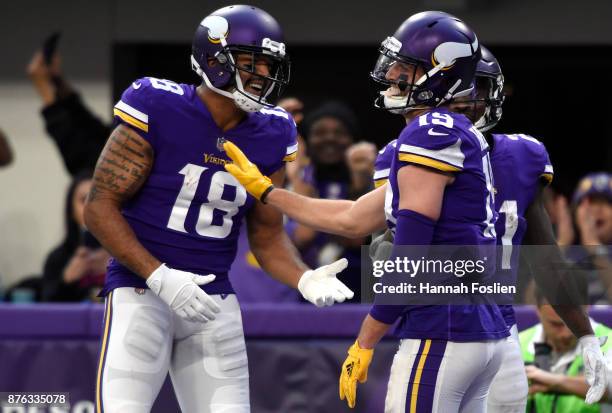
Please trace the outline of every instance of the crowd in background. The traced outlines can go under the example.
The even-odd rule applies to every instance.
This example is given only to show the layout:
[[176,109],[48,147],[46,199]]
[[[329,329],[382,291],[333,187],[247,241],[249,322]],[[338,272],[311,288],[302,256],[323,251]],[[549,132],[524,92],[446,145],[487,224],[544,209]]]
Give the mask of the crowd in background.
[[[47,60],[40,51],[35,53],[26,70],[42,103],[41,113],[47,134],[55,144],[72,179],[66,195],[64,211],[65,232],[61,243],[50,251],[40,274],[28,277],[5,292],[4,301],[96,301],[98,292],[103,284],[106,266],[109,255],[86,229],[83,223],[83,208],[91,182],[93,168],[112,127],[93,115],[77,92],[64,77],[61,70],[61,58],[57,52]],[[298,97],[279,100],[278,105],[290,112],[298,125],[300,148],[296,161],[287,164],[287,185],[294,191],[304,195],[330,199],[356,199],[373,188],[372,177],[377,150],[375,145],[366,141],[360,131],[359,121],[347,103],[329,100],[312,107],[305,107]],[[559,245],[566,249],[568,259],[587,271],[589,304],[612,304],[612,267],[610,263],[610,246],[612,242],[612,174],[605,172],[588,174],[579,183],[571,200],[549,189],[547,208],[556,232]],[[361,285],[360,247],[369,243],[369,238],[349,239],[321,233],[288,220],[285,228],[306,263],[314,267],[330,263],[341,257],[348,258],[349,265],[340,278],[357,293],[353,301],[359,301]],[[229,275],[239,298],[242,302],[299,302],[299,294],[269,277],[260,269],[254,256],[249,250],[246,231],[242,229],[237,256]],[[9,164],[13,157],[6,139],[0,130],[0,167]],[[578,255],[575,251],[583,251],[588,259]],[[524,299],[530,302],[527,286]]]

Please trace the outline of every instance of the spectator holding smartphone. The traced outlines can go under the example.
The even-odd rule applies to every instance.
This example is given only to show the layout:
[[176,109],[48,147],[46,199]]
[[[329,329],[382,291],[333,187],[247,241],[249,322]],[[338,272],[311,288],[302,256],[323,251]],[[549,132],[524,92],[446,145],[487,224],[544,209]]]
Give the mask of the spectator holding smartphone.
[[73,176],[79,171],[85,169],[93,169],[100,153],[110,133],[110,127],[97,118],[84,104],[79,95],[68,83],[61,72],[61,58],[56,49],[59,34],[53,34],[46,41],[42,49],[35,53],[27,69],[27,73],[42,101],[43,107],[41,113],[44,119],[46,130],[58,147],[67,170]]

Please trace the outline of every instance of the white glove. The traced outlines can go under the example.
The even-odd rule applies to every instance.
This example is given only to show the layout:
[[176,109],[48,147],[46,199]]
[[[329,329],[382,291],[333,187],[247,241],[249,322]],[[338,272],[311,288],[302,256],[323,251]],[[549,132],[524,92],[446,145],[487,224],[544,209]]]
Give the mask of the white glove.
[[192,273],[169,268],[164,263],[147,278],[146,282],[150,289],[162,299],[180,317],[188,321],[205,323],[215,319],[215,313],[220,313],[220,308],[214,300],[198,286],[210,283],[215,279],[215,275],[211,274],[203,276]]
[[298,289],[304,298],[318,307],[326,306],[330,306],[336,302],[342,302],[353,297],[354,293],[339,280],[335,276],[347,267],[348,261],[344,258],[331,264],[320,267],[314,270],[306,271],[301,277],[298,283]]
[[600,346],[606,343],[607,337],[598,338],[593,335],[585,335],[578,340],[581,346],[584,366],[584,373],[586,381],[589,386],[585,399],[586,404],[593,404],[598,402],[602,397],[607,387],[607,368],[605,359]]
[[370,244],[369,249],[369,255],[372,261],[388,260],[391,255],[394,246],[393,241],[393,237],[388,235],[389,234],[385,233],[374,238]]

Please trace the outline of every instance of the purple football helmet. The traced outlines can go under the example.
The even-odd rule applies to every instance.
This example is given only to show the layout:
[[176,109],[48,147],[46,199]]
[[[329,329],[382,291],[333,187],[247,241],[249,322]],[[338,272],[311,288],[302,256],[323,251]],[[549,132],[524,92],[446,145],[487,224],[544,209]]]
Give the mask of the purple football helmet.
[[[479,42],[475,33],[461,20],[447,13],[430,11],[415,14],[406,20],[397,30],[394,35],[384,40],[381,45],[379,59],[370,75],[376,81],[388,87],[375,101],[375,106],[396,113],[402,114],[411,110],[442,105],[455,97],[469,96],[473,89],[473,84],[476,67],[481,55]],[[421,73],[417,76],[419,69]]]
[[502,108],[505,98],[503,91],[504,85],[504,78],[498,61],[494,56],[485,46],[481,45],[481,58],[477,65],[476,71],[477,101],[484,101],[486,105],[484,114],[474,124],[481,132],[485,132],[491,129],[498,123],[502,116]]
[[[282,30],[277,22],[270,14],[256,7],[245,5],[233,5],[216,10],[202,20],[195,33],[192,45],[191,61],[193,70],[201,76],[208,87],[217,93],[233,99],[239,108],[248,112],[253,112],[272,105],[266,100],[275,88],[278,94],[289,81],[290,65],[286,52]],[[254,88],[260,89],[260,95],[246,92],[238,71],[250,72],[258,80],[252,84]],[[256,73],[256,62],[263,58],[267,62],[270,72],[267,76]],[[251,56],[251,63],[245,66],[240,66],[236,64],[237,54],[247,54]],[[211,59],[216,63],[211,66]]]

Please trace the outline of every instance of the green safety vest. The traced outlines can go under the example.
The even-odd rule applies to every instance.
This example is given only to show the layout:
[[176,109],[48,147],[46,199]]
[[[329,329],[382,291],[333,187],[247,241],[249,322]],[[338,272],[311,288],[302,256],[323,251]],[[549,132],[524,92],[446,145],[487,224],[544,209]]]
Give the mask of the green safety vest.
[[[529,397],[527,407],[527,413],[600,413],[601,410],[599,404],[591,405],[587,405],[582,398],[574,395],[568,395],[552,393],[538,393]],[[537,325],[519,333],[519,338],[524,362],[534,362],[534,355],[532,352],[531,343],[536,339],[535,336]],[[605,354],[612,345],[612,329],[600,324],[596,324],[594,331],[596,337],[609,336],[607,343],[601,348]],[[577,376],[583,374],[583,360],[581,355],[578,355],[564,373],[568,376]]]

